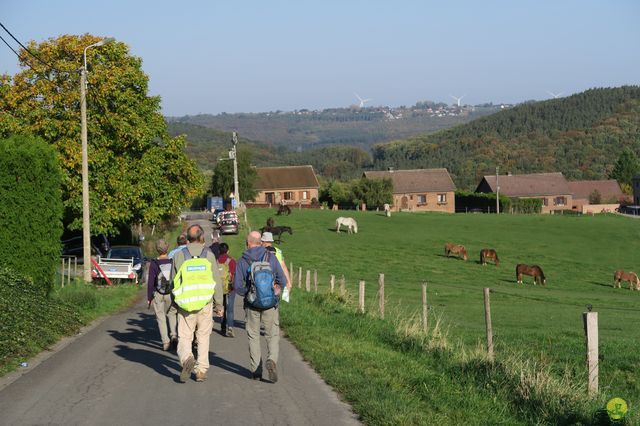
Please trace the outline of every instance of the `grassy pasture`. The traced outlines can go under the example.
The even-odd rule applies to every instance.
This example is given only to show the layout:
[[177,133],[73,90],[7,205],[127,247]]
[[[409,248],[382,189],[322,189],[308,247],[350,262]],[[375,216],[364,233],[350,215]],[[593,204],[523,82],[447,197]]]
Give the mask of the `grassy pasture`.
[[[559,373],[569,372],[577,381],[586,380],[582,315],[588,303],[599,313],[600,347],[600,388],[604,396],[621,396],[634,405],[640,404],[640,292],[612,288],[613,272],[616,268],[640,272],[640,221],[614,216],[555,216],[406,214],[397,212],[390,219],[377,212],[337,212],[314,210],[294,210],[290,217],[277,217],[274,210],[251,209],[248,218],[254,228],[263,226],[268,216],[274,216],[277,225],[289,225],[295,230],[293,235],[285,234],[281,245],[288,263],[293,262],[295,270],[317,269],[321,288],[326,291],[330,274],[345,276],[349,292],[356,295],[358,279],[367,281],[367,306],[370,311],[377,309],[376,297],[378,273],[385,273],[387,311],[407,317],[421,309],[421,281],[428,281],[428,295],[432,318],[442,316],[452,338],[458,338],[471,347],[483,341],[484,327],[482,287],[492,288],[491,304],[497,356],[508,351],[516,350]],[[525,285],[515,284],[515,267],[517,263],[539,264],[547,277],[547,287],[533,286],[531,278],[525,277]],[[360,227],[358,235],[336,234],[334,228],[335,218],[342,215],[355,217]],[[446,242],[465,244],[470,257],[468,262],[443,256]],[[496,248],[501,260],[500,267],[479,265],[479,250],[485,247]]]

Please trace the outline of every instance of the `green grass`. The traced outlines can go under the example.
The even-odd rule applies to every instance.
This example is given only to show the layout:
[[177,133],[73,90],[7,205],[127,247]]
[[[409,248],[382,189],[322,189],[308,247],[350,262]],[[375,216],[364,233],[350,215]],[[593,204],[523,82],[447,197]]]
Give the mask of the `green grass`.
[[[640,254],[637,249],[640,238],[640,222],[614,216],[551,216],[394,214],[390,219],[374,212],[336,212],[313,210],[295,210],[290,217],[276,217],[276,224],[292,226],[295,234],[284,236],[283,250],[288,264],[318,271],[321,288],[326,291],[330,274],[345,276],[349,293],[356,295],[358,279],[367,281],[367,310],[375,311],[378,274],[384,272],[387,310],[397,312],[396,317],[408,318],[420,309],[421,282],[427,281],[431,317],[441,317],[453,346],[459,340],[465,348],[475,348],[484,338],[483,287],[490,287],[493,324],[498,360],[515,359],[521,355],[558,379],[567,376],[578,389],[586,380],[582,314],[589,303],[599,315],[601,401],[616,396],[624,397],[633,408],[640,404],[640,377],[637,367],[640,363],[640,292],[611,288],[614,269],[640,270]],[[317,333],[333,331],[337,325],[330,316],[319,316],[317,321],[303,321],[310,337],[290,332],[294,341],[313,364],[319,363],[317,351],[303,349],[311,340],[322,340]],[[542,267],[547,277],[547,287],[534,286],[529,278],[522,287],[515,284],[516,263],[535,263]],[[283,326],[288,330],[312,309],[310,304],[294,292],[291,305],[283,307]],[[358,220],[360,232],[356,235],[337,234],[333,231],[335,219],[339,215],[352,216]],[[446,241],[464,244],[469,252],[469,262],[444,257],[443,248]],[[500,256],[500,267],[478,265],[479,251],[485,247],[495,248]],[[251,209],[248,217],[254,228],[262,226],[274,210]],[[448,378],[449,387],[457,382],[446,365],[439,369],[437,363],[427,370]],[[341,336],[348,343],[353,330],[335,336],[335,342],[324,349],[337,357],[343,349],[333,350],[332,345],[341,345]],[[363,363],[334,368],[343,376],[361,373]],[[364,344],[358,352],[362,358],[383,349]],[[467,401],[463,391],[458,398],[446,397],[443,405],[450,406]],[[487,397],[475,383],[470,391],[480,399]],[[358,411],[366,419],[360,403],[353,403]],[[372,359],[381,360],[390,354],[380,354]],[[406,423],[421,422],[417,416]],[[344,360],[357,355],[349,354],[339,358]],[[486,416],[499,415],[486,409]],[[532,420],[521,413],[519,419]],[[342,391],[339,381],[332,384]],[[518,412],[519,407],[511,406],[511,411]]]

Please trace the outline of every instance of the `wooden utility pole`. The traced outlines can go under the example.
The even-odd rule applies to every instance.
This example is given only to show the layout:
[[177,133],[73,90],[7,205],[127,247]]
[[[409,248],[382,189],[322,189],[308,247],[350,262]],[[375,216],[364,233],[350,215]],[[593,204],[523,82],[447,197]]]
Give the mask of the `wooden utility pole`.
[[487,349],[487,354],[490,362],[494,362],[494,352],[493,339],[491,318],[490,301],[490,288],[483,288],[484,296],[485,318],[486,329]]
[[499,189],[500,191],[499,183],[498,178],[499,180],[499,168],[500,167],[496,166],[496,214],[499,214],[500,212],[499,201]]
[[596,395],[598,392],[598,375],[599,371],[598,356],[598,316],[597,312],[583,312],[583,320],[586,342],[586,359],[588,374],[588,391],[589,395]]

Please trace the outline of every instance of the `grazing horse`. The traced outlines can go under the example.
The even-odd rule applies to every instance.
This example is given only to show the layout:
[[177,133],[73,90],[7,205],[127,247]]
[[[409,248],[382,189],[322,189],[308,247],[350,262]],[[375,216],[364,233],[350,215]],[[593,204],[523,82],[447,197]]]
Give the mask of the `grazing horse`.
[[266,226],[260,229],[261,233],[266,232],[271,232],[275,240],[279,243],[281,243],[281,236],[284,232],[288,232],[291,236],[293,233],[292,228],[288,226]]
[[336,232],[339,233],[340,231],[340,226],[343,225],[347,227],[348,231],[349,234],[353,233],[357,234],[358,230],[357,222],[352,218],[350,217],[338,217],[336,220]]
[[291,214],[291,210],[290,207],[284,204],[281,204],[278,209],[276,215],[289,215]]
[[447,243],[444,250],[447,257],[449,257],[451,254],[456,255],[466,261],[468,260],[468,257],[467,252],[464,246],[462,245]]
[[480,261],[482,265],[486,265],[487,261],[487,259],[492,259],[495,265],[495,266],[499,266],[499,259],[497,253],[494,249],[488,249],[486,248],[481,250],[480,255]]
[[635,290],[640,290],[640,280],[637,274],[633,272],[626,272],[623,270],[617,270],[614,274],[614,281],[613,288],[621,288],[620,280],[629,281],[629,289],[633,290],[635,286]]
[[542,285],[546,285],[546,279],[544,274],[542,270],[539,266],[535,265],[530,266],[525,264],[518,264],[516,267],[516,273],[517,283],[523,284],[522,277],[524,275],[528,275],[534,277],[534,285],[538,282]]

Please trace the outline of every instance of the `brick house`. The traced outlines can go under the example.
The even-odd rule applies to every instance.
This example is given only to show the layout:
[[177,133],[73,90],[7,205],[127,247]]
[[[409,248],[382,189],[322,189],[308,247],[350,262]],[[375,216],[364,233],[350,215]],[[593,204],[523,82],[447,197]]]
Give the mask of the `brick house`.
[[254,201],[254,205],[278,205],[282,201],[286,204],[295,204],[310,205],[312,199],[318,199],[319,182],[311,165],[303,166],[263,167],[256,167],[257,175],[256,183],[254,187],[258,192]]
[[589,198],[594,191],[599,191],[601,200],[596,204],[604,205],[608,205],[611,210],[619,207],[620,200],[624,195],[617,181],[613,179],[608,180],[578,181],[569,181],[568,184],[573,194],[572,209],[578,211],[582,211],[584,206],[588,206],[591,204]]
[[455,186],[446,168],[437,169],[394,170],[382,171],[370,171],[364,172],[363,177],[371,179],[377,179],[390,178],[393,184],[393,208],[397,211],[434,211],[455,213]]
[[553,173],[541,173],[517,175],[498,175],[498,185],[496,185],[496,175],[484,176],[478,185],[475,192],[486,193],[496,193],[496,186],[499,186],[499,194],[514,198],[538,198],[543,200],[542,213],[549,213],[553,211],[572,210],[573,193],[561,171]]

